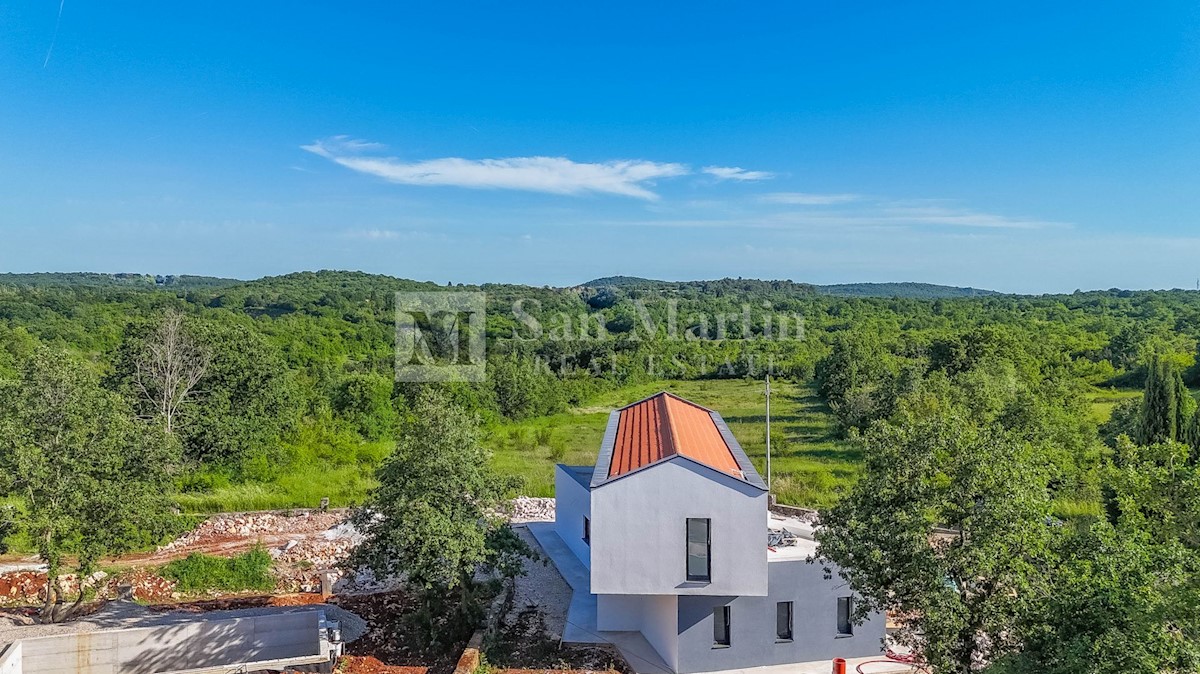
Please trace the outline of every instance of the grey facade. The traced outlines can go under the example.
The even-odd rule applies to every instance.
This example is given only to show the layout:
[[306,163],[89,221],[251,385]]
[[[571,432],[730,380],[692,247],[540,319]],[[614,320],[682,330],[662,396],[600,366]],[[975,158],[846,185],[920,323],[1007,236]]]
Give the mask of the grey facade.
[[[865,624],[853,626],[853,636],[837,636],[837,602],[839,597],[852,595],[835,574],[826,581],[822,564],[810,564],[803,560],[789,560],[769,563],[770,594],[766,597],[680,597],[679,605],[677,672],[681,674],[699,672],[830,660],[835,657],[858,657],[878,655],[881,651],[886,622],[884,615],[875,615]],[[713,608],[723,605],[730,606],[730,644],[726,647],[715,647],[713,641]],[[776,639],[776,604],[783,601],[793,601],[793,637],[789,642]]]

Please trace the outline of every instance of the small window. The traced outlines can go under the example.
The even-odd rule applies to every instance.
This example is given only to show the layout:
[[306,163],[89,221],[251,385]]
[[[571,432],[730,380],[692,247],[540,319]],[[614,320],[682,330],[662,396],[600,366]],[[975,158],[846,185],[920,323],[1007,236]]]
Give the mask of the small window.
[[777,602],[776,623],[776,635],[777,641],[793,641],[793,601]]
[[851,619],[853,611],[853,597],[840,597],[837,601],[837,636],[853,636],[853,625]]
[[730,644],[730,606],[720,606],[714,608],[713,615],[714,641],[714,647],[728,647]]
[[585,543],[590,545],[590,522],[589,518],[585,517],[583,519],[583,530],[582,539]]
[[711,569],[710,554],[711,550],[710,529],[710,520],[703,518],[687,518],[686,523],[686,532],[687,536],[686,553],[687,557],[686,568],[686,580],[691,581],[711,581]]

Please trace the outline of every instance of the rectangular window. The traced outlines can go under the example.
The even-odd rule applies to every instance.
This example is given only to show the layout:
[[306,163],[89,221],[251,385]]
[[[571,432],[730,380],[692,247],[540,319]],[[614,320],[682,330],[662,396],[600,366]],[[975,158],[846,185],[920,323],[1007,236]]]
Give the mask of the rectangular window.
[[714,644],[715,647],[726,647],[730,645],[730,606],[720,606],[714,608],[713,614]]
[[583,519],[583,532],[582,539],[585,543],[590,545],[590,522],[589,518],[585,517]]
[[851,619],[853,611],[853,597],[840,597],[837,601],[837,636],[853,636],[853,625]]
[[778,641],[791,641],[793,638],[793,601],[777,602],[776,623],[776,637]]
[[710,530],[710,520],[703,518],[687,518],[686,523],[687,542],[686,549],[687,558],[686,569],[686,577],[688,581],[709,581],[711,577],[710,555],[711,551]]

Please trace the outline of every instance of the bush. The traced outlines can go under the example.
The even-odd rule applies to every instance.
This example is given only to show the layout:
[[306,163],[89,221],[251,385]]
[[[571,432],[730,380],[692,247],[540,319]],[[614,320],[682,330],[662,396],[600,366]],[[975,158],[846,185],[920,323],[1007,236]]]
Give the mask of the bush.
[[269,591],[274,589],[275,581],[271,573],[272,559],[264,547],[257,546],[249,551],[230,558],[194,553],[183,559],[173,561],[160,568],[160,574],[164,577],[175,581],[180,591],[191,592],[218,590],[237,592],[246,590]]

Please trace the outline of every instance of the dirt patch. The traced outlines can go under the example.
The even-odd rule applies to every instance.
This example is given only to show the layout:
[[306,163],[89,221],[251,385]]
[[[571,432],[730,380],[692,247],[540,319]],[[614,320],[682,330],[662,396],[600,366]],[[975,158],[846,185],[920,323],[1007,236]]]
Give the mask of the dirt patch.
[[[367,633],[361,638],[346,645],[346,655],[374,658],[384,665],[411,668],[426,668],[430,674],[451,674],[473,629],[457,630],[440,625],[434,629],[436,634],[449,634],[457,631],[463,633],[451,643],[431,644],[421,636],[422,632],[413,626],[411,616],[417,615],[419,607],[415,601],[403,591],[394,590],[375,594],[335,596],[329,601],[361,617],[367,624]],[[427,616],[433,622],[439,623],[446,619],[444,615]]]
[[429,671],[427,667],[386,665],[376,658],[369,656],[343,656],[339,661],[335,671],[339,674],[425,674]]
[[485,658],[494,668],[508,672],[574,671],[579,672],[619,672],[623,674],[633,674],[612,646],[599,646],[561,645],[559,639],[548,630],[541,610],[535,607],[527,607],[518,611],[505,622],[491,642],[485,645]]

